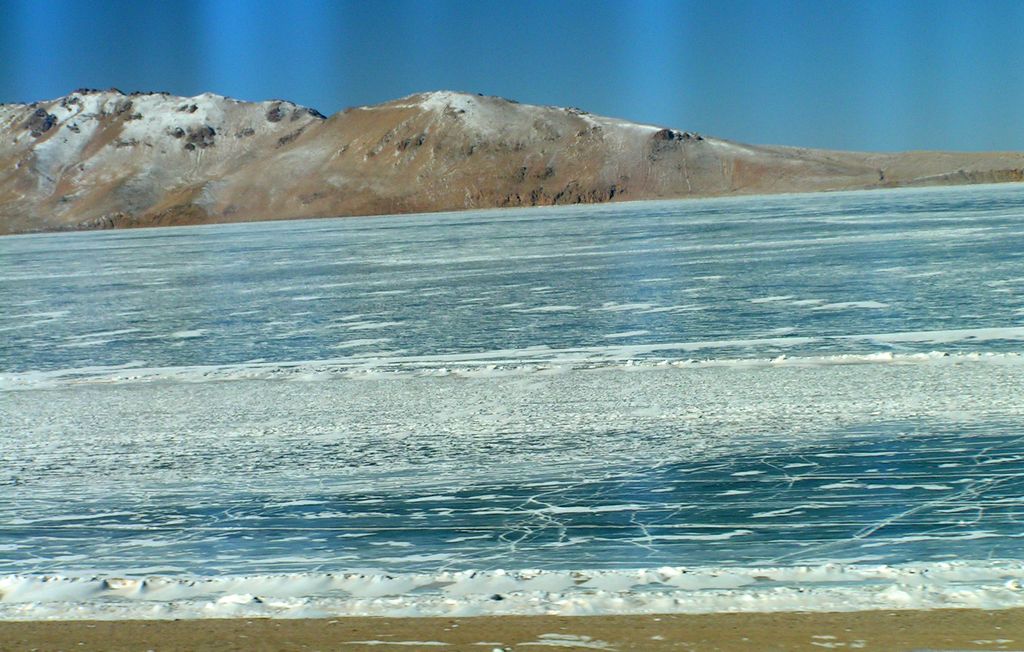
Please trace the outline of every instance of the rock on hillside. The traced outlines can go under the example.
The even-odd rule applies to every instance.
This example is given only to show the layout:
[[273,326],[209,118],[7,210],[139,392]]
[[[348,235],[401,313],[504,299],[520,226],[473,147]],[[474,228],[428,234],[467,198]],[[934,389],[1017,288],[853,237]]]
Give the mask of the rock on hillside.
[[77,228],[102,228],[579,203],[618,200],[1024,180],[1024,154],[927,153],[873,154],[744,145],[687,132],[592,115],[579,109],[523,105],[500,98],[450,92],[417,94],[375,106],[350,109],[327,118],[313,110],[280,100],[250,103],[210,94],[187,98],[158,93],[126,95],[118,91],[81,90],[55,100],[0,108],[0,233]]

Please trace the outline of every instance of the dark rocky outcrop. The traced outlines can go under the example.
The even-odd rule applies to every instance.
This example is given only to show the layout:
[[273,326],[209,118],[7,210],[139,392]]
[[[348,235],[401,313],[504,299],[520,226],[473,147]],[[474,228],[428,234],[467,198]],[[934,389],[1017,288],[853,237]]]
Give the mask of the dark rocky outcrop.
[[57,119],[55,115],[47,113],[45,109],[39,108],[34,111],[29,119],[24,124],[24,128],[30,131],[31,135],[38,138],[44,133],[48,131],[57,123]]
[[186,131],[184,148],[187,150],[203,149],[214,146],[216,133],[214,129],[208,125],[190,128]]
[[277,102],[268,109],[266,113],[266,118],[269,122],[274,123],[280,122],[284,118],[287,113],[280,102]]

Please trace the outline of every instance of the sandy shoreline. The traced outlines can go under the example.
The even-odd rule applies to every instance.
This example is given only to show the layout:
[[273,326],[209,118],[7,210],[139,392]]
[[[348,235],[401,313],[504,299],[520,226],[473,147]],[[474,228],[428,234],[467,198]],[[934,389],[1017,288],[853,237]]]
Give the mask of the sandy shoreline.
[[567,617],[545,616],[519,616],[456,618],[334,618],[295,620],[239,619],[156,621],[90,621],[0,622],[0,650],[107,650],[468,650],[593,649],[616,650],[807,650],[840,649],[892,650],[1024,650],[1024,608],[994,611],[972,610],[890,611],[830,613],[769,613]]

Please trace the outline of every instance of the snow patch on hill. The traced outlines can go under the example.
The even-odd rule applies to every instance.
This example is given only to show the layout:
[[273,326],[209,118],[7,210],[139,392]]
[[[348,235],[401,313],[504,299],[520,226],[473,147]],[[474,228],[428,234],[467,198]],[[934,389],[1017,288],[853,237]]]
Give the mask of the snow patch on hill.
[[413,107],[436,114],[436,119],[457,118],[471,131],[483,136],[496,135],[511,123],[509,110],[513,105],[506,100],[448,91],[439,91],[419,95]]
[[577,115],[591,126],[603,129],[612,130],[627,130],[641,133],[648,136],[662,129],[662,127],[646,124],[632,122],[625,120],[595,115],[581,112]]

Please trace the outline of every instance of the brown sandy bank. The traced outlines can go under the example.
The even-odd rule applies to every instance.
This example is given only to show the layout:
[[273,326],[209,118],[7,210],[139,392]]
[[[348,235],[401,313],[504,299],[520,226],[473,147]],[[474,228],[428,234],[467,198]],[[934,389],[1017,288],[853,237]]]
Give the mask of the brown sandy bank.
[[532,616],[457,618],[352,618],[289,620],[243,619],[223,620],[144,621],[0,622],[0,650],[138,651],[201,650],[485,650],[592,649],[615,650],[819,650],[828,649],[903,650],[1024,650],[1024,609],[990,611],[970,610],[894,611],[835,613],[724,614],[566,617]]

